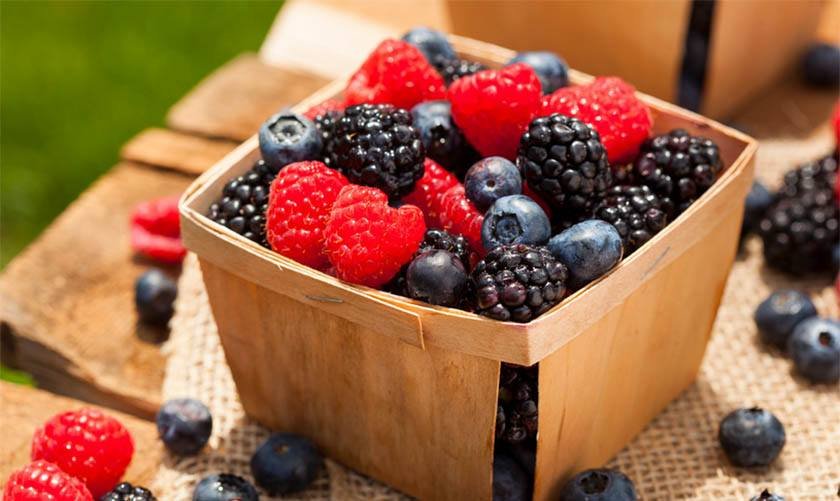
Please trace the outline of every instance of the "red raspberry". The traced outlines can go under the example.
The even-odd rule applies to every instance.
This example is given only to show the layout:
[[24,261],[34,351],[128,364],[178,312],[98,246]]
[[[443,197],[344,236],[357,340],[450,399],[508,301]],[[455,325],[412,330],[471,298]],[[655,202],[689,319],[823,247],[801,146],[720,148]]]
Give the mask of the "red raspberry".
[[485,70],[459,79],[450,86],[449,93],[452,116],[470,143],[484,156],[503,156],[513,161],[522,134],[540,107],[541,93],[541,85],[534,71],[523,63],[517,63],[498,70]]
[[562,88],[543,98],[543,115],[558,113],[575,117],[595,127],[607,151],[609,163],[616,165],[632,161],[637,154],[641,145],[650,134],[652,126],[652,118],[648,106],[636,97],[634,87],[617,77],[598,77],[591,84]]
[[127,429],[118,421],[96,409],[85,408],[78,410],[61,413],[53,417],[34,433],[31,448],[31,460],[44,460],[53,463],[66,473],[83,481],[94,497],[98,498],[110,490],[120,480],[132,458],[134,449],[133,440]]
[[421,209],[411,205],[404,205],[398,209],[389,207],[387,194],[376,188],[352,185],[343,188],[334,206],[325,230],[326,238],[326,251],[337,277],[348,282],[375,287],[383,286],[398,273],[403,265],[410,261],[423,239],[426,228]]
[[167,263],[179,263],[187,253],[180,239],[180,218],[178,208],[178,197],[165,197],[144,202],[136,206],[131,215],[131,245],[134,251],[151,259]]
[[414,190],[403,198],[403,202],[419,207],[424,213],[427,226],[431,227],[435,227],[439,226],[439,219],[436,210],[439,204],[435,203],[436,199],[451,187],[459,184],[458,179],[450,172],[429,158],[426,158],[424,165],[424,175],[416,184]]
[[288,165],[282,169],[272,183],[270,188],[269,203],[266,213],[266,232],[267,240],[273,250],[302,264],[318,269],[325,269],[329,263],[323,251],[324,239],[324,230],[333,205],[340,191],[348,182],[342,174],[318,161],[305,161]]
[[461,235],[466,238],[473,250],[480,255],[484,254],[481,236],[481,230],[484,218],[483,214],[477,210],[473,204],[466,196],[464,186],[459,184],[446,191],[438,200],[438,218],[443,229],[453,234]]
[[2,501],[93,501],[92,495],[81,481],[65,473],[54,464],[44,461],[35,461],[13,472],[7,480],[3,493]]
[[347,106],[364,103],[381,104],[391,104],[399,108],[410,109],[416,104],[427,100],[443,99],[445,95],[445,84],[443,79],[417,48],[401,40],[388,39],[384,41],[369,55],[367,59],[351,78],[345,91],[345,102]]
[[336,99],[328,99],[313,106],[306,111],[303,115],[312,120],[313,120],[320,115],[333,111],[340,112],[344,110],[344,103]]

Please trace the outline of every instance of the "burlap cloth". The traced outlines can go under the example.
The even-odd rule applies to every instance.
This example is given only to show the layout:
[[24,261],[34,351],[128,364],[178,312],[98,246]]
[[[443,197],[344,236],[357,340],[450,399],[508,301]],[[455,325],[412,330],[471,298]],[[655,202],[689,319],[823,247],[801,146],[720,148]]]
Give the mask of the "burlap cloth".
[[[836,499],[840,476],[840,393],[838,387],[812,386],[792,375],[790,362],[778,353],[759,345],[752,317],[756,305],[773,290],[790,286],[810,292],[821,314],[837,317],[838,309],[834,292],[827,281],[792,281],[763,267],[760,242],[754,238],[749,241],[733,268],[698,381],[675,401],[609,464],[631,476],[644,500],[698,499],[748,499],[766,486],[792,500]],[[171,337],[166,347],[169,357],[163,392],[164,398],[191,396],[206,402],[214,416],[214,432],[207,449],[195,458],[167,458],[153,484],[161,500],[190,500],[196,480],[210,473],[233,472],[250,479],[248,463],[252,453],[269,432],[245,417],[219,342],[195,259],[191,256],[185,264]],[[787,443],[781,456],[770,468],[751,471],[729,467],[719,448],[716,436],[719,420],[733,408],[759,405],[774,412],[786,427]],[[398,499],[401,494],[329,460],[325,472],[312,487],[296,499]],[[783,171],[798,163],[816,158],[830,149],[830,138],[826,129],[818,137],[803,141],[778,141],[762,144],[758,160],[758,176],[771,185],[777,184]]]

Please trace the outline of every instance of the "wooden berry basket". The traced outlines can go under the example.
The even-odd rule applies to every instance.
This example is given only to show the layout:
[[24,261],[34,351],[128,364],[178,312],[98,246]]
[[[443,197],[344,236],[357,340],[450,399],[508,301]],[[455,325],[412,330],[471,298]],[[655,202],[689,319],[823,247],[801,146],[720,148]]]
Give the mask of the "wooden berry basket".
[[[458,310],[433,306],[344,282],[282,257],[214,223],[204,215],[229,177],[246,172],[259,157],[258,141],[254,136],[195,181],[181,198],[182,234],[186,246],[198,255],[213,314],[244,408],[250,416],[270,428],[301,433],[314,439],[331,458],[422,499],[491,499],[494,434],[500,362],[530,365],[539,362],[539,428],[534,499],[555,498],[563,481],[577,471],[602,464],[629,442],[645,425],[696,378],[737,246],[744,198],[751,183],[756,142],[735,130],[648,96],[640,96],[653,110],[656,134],[679,126],[708,137],[718,143],[726,169],[715,185],[674,222],[605,277],[570,296],[552,310],[529,324],[501,323]],[[464,38],[450,37],[461,55],[498,67],[513,56],[510,50]],[[298,112],[339,93],[346,82],[337,81],[296,106]],[[571,81],[578,85],[592,77],[572,70]]]

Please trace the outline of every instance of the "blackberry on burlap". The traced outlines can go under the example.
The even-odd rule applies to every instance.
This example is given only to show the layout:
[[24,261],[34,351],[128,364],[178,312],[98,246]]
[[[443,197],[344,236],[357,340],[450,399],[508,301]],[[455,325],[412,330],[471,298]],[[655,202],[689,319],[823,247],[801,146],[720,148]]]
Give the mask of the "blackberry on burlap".
[[208,216],[214,221],[266,247],[270,247],[266,240],[265,227],[265,214],[267,208],[271,182],[275,179],[277,172],[262,160],[258,160],[251,169],[244,174],[230,180],[223,188],[222,197],[209,207]]
[[616,229],[621,237],[625,251],[625,256],[633,252],[665,227],[667,223],[667,215],[663,209],[661,200],[646,186],[613,186],[606,194],[603,200],[599,203],[594,212],[595,217],[611,223]]
[[495,431],[497,439],[512,445],[520,444],[526,441],[535,439],[537,431],[538,415],[538,387],[538,365],[526,367],[502,362],[500,375],[498,405]]
[[112,490],[105,494],[100,499],[100,501],[156,501],[156,497],[146,488],[139,486],[135,486],[127,482],[122,482],[115,486]]
[[423,176],[425,151],[417,131],[412,126],[412,117],[408,111],[385,104],[361,104],[348,107],[333,126],[331,139],[327,142],[325,155],[329,166],[342,172],[352,183],[375,187],[384,191],[394,201],[412,191],[416,182]]
[[837,160],[830,156],[815,162],[809,163],[787,173],[783,184],[776,196],[776,200],[767,211],[759,224],[758,231],[763,241],[765,260],[770,267],[795,275],[833,271],[832,251],[840,239],[840,212],[833,188],[837,172]]
[[568,269],[554,258],[546,247],[521,244],[502,245],[491,250],[476,266],[472,274],[471,281],[475,296],[477,313],[501,321],[527,322],[539,316],[561,301],[565,294]]
[[644,184],[661,198],[664,209],[672,219],[683,211],[713,185],[723,169],[718,147],[712,140],[699,136],[693,136],[683,129],[674,129],[668,133],[648,139],[643,145],[639,155],[634,163],[633,176],[637,184]]
[[520,141],[517,163],[529,186],[558,213],[586,213],[593,201],[612,185],[612,174],[608,164],[606,151],[596,130],[580,120],[555,113],[549,116],[533,119]]

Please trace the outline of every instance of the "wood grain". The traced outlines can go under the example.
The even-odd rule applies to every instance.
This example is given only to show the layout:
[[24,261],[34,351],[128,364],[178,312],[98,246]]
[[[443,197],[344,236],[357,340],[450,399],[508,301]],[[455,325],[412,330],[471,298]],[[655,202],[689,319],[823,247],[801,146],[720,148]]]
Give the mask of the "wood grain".
[[134,257],[129,245],[129,213],[138,202],[159,196],[179,194],[193,178],[177,173],[122,163],[91,186],[34,242],[10,263],[0,278],[0,317],[4,363],[31,372],[42,388],[146,417],[152,416],[158,407],[165,359],[158,348],[167,331],[138,324],[133,301],[133,285],[136,278],[155,263]]
[[[0,381],[0,401],[2,409],[0,416],[0,428],[4,430],[3,438],[0,442],[0,491],[10,472],[30,462],[30,445],[33,432],[48,419],[57,413],[89,406],[82,402],[62,397],[43,391]],[[146,486],[150,485],[164,453],[159,441],[154,423],[110,410],[102,409],[110,415],[116,418],[126,426],[134,439],[135,451],[132,462],[124,477],[126,481]]]
[[151,128],[145,130],[133,138],[122,147],[120,154],[123,160],[174,170],[193,175],[198,175],[217,162],[236,147],[236,142],[224,140],[215,140],[161,128]]
[[333,459],[422,499],[489,499],[491,495],[493,444],[499,362],[436,348],[421,349],[381,333],[377,329],[325,313],[319,306],[305,304],[255,284],[202,259],[201,268],[222,343],[246,413],[271,429],[299,432],[313,439]]
[[262,122],[282,108],[297,102],[325,84],[326,80],[307,72],[270,66],[262,62],[253,54],[243,54],[217,70],[206,78],[186,96],[171,108],[167,117],[167,125],[173,129],[215,138],[243,140],[254,134]]

